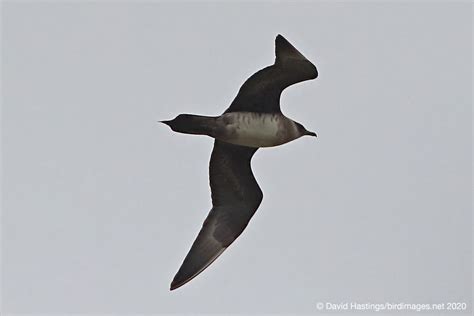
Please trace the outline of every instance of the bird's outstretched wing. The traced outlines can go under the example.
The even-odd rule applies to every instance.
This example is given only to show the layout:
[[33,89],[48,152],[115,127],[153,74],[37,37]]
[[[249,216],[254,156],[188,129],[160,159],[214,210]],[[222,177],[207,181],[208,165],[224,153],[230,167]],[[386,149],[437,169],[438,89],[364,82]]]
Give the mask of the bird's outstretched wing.
[[243,231],[261,203],[263,196],[262,192],[256,181],[251,169],[250,161],[257,149],[243,146],[234,145],[216,140],[211,157],[209,169],[213,207],[204,222],[202,228],[174,278],[171,284],[171,290],[178,288],[189,281],[201,272],[215,260]]
[[235,99],[225,113],[232,112],[245,112],[280,113],[280,95],[285,88],[296,83],[316,78],[318,74],[316,67],[282,36],[278,35],[275,41],[275,52],[276,58],[274,64],[263,69],[257,72],[247,79],[240,89]]

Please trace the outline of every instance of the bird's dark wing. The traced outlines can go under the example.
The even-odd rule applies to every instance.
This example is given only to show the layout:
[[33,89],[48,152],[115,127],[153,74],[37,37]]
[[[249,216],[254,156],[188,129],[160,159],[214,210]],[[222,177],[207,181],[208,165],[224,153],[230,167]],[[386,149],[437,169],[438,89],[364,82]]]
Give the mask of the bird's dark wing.
[[246,80],[240,89],[235,99],[225,113],[232,112],[245,112],[280,113],[280,95],[285,88],[296,83],[316,78],[318,74],[316,67],[282,36],[278,35],[275,41],[275,53],[276,57],[274,65],[269,66],[259,71]]
[[251,169],[250,161],[257,148],[234,145],[216,140],[211,157],[209,169],[213,207],[204,222],[202,228],[174,278],[171,284],[171,290],[178,288],[189,281],[201,272],[215,260],[243,231],[260,204],[263,197],[262,192],[257,183]]

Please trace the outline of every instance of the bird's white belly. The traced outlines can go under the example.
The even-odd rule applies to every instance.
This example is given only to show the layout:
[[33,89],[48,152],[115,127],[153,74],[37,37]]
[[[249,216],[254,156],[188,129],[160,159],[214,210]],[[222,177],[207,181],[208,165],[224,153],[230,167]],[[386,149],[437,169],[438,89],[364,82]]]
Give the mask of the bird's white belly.
[[226,135],[223,140],[234,144],[252,147],[270,147],[280,145],[294,139],[293,134],[293,122],[287,118],[280,114],[269,114],[245,112],[234,112],[228,113],[221,116],[222,121],[225,125]]

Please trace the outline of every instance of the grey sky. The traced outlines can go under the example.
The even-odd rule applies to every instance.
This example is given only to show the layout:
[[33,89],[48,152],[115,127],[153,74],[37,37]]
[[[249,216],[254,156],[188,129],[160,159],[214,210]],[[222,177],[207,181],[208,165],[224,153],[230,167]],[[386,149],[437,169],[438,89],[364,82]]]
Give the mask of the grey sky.
[[[81,3],[3,3],[2,30],[2,275],[3,311],[11,313],[153,313],[220,312],[257,313],[268,312],[317,314],[316,302],[387,302],[424,303],[465,302],[472,305],[471,127],[472,11],[470,3],[308,3],[267,2],[263,3],[116,3],[104,2]],[[317,139],[304,138],[276,148],[258,150],[253,160],[253,170],[265,196],[261,206],[242,236],[206,271],[181,289],[169,293],[169,285],[211,207],[207,168],[212,146],[211,138],[176,134],[155,122],[182,113],[218,115],[227,108],[245,79],[274,60],[274,37],[280,32],[319,68],[319,78],[288,88],[282,95],[282,112],[319,134]]]

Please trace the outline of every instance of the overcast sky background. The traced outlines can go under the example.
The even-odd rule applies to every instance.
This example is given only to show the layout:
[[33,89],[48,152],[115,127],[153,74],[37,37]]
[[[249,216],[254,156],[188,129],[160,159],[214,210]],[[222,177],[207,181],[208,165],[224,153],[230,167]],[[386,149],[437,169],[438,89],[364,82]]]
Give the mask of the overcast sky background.
[[[114,3],[105,1],[84,3],[2,3],[2,146],[3,162],[2,239],[3,313],[173,313],[208,312],[318,314],[316,302],[429,303],[472,302],[471,139],[472,9],[470,3],[308,3],[267,2],[263,3]],[[274,37],[280,32],[319,68],[319,79],[290,87],[282,94],[282,112],[319,134],[317,139],[306,137],[277,148],[258,150],[251,165],[265,196],[260,208],[241,237],[203,273],[183,287],[170,293],[169,285],[196,236],[211,206],[208,182],[208,163],[213,143],[210,138],[173,133],[156,120],[173,118],[180,113],[218,115],[228,107],[245,79],[274,60]]]

